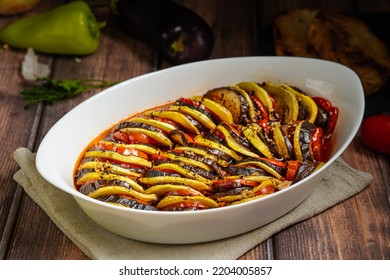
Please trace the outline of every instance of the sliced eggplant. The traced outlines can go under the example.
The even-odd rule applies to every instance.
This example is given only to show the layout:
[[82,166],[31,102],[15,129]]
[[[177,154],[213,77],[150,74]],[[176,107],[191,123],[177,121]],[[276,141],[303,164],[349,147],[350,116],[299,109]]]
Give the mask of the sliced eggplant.
[[299,168],[297,173],[294,179],[294,182],[297,182],[307,177],[317,170],[318,166],[322,166],[322,164],[320,163],[316,163],[308,160],[304,160]]
[[222,126],[221,124],[217,126],[217,130],[221,132],[224,136],[226,142],[229,147],[238,153],[250,157],[259,157],[259,155],[253,152],[246,147],[241,143],[236,140],[232,135],[229,129],[227,129],[223,124]]
[[120,186],[128,188],[131,188],[131,186],[128,182],[120,180],[102,180],[98,179],[100,180],[93,180],[85,182],[83,185],[76,185],[78,190],[82,193],[86,195],[91,192],[102,187],[109,186]]
[[246,121],[247,124],[250,123],[256,122],[258,118],[258,114],[260,114],[260,112],[257,113],[255,109],[255,105],[254,105],[252,100],[247,92],[238,86],[231,86],[231,88],[238,92],[244,99],[245,100],[245,104],[248,109],[248,118]]
[[188,147],[193,148],[197,148],[205,150],[206,152],[215,156],[222,160],[227,162],[230,163],[234,160],[233,159],[230,155],[226,153],[221,150],[212,148],[206,145],[201,144],[194,142],[192,143],[188,143]]
[[174,172],[176,172],[181,175],[191,179],[195,179],[205,183],[209,185],[211,185],[213,177],[213,175],[205,170],[202,170],[188,165],[177,163],[172,163],[168,162],[166,163],[162,163],[153,167],[155,168],[163,170],[171,170]]
[[153,139],[162,145],[172,149],[173,145],[173,144],[171,140],[166,136],[164,134],[161,129],[155,127],[147,124],[135,122],[124,122],[117,126],[116,130],[121,132],[143,134]]
[[315,128],[315,125],[307,121],[301,121],[296,128],[294,134],[294,150],[296,159],[301,161],[304,160],[312,160],[310,148],[312,136],[312,134]]
[[98,200],[109,203],[115,205],[140,210],[157,211],[157,208],[148,203],[142,203],[138,200],[127,197],[111,195],[107,195],[109,196],[100,196],[96,198]]
[[255,176],[259,176],[268,174],[267,172],[260,168],[248,166],[230,166],[225,169],[226,173],[225,177],[226,176],[230,176],[234,175],[239,176],[248,176],[252,175]]
[[182,130],[176,129],[174,130],[172,130],[168,135],[169,138],[175,143],[185,146],[188,144],[188,135],[184,132]]
[[[195,154],[193,152],[183,151],[179,151],[171,150],[167,153],[174,155],[173,156],[183,159],[183,158],[187,158],[192,160],[198,162],[198,164],[202,164],[206,165],[209,168],[203,168],[205,169],[211,172],[212,172],[218,176],[223,176],[225,173],[219,165],[217,161],[210,158]],[[187,160],[183,160],[184,163]],[[198,166],[201,167],[200,165]]]
[[230,87],[219,87],[208,91],[203,97],[218,103],[226,108],[230,111],[233,118],[233,123],[243,123],[245,119],[246,121],[248,109],[246,105],[243,97],[234,89]]
[[175,150],[180,151],[191,153],[205,158],[216,162],[221,166],[223,167],[227,167],[230,163],[230,161],[221,158],[217,155],[214,154],[216,153],[211,153],[209,149],[200,145],[193,145],[189,146],[184,146],[176,147]]
[[208,165],[201,161],[197,159],[194,159],[190,157],[183,156],[183,153],[180,154],[174,153],[172,151],[169,151],[161,153],[161,155],[166,157],[170,160],[178,162],[182,162],[189,165],[196,167],[201,168],[210,172],[212,171],[212,168]]
[[280,167],[269,163],[269,162],[259,159],[255,159],[253,160],[244,161],[236,164],[234,165],[239,166],[253,166],[258,167],[264,170],[271,175],[280,180],[282,180],[284,179],[283,172],[284,172],[283,168]]

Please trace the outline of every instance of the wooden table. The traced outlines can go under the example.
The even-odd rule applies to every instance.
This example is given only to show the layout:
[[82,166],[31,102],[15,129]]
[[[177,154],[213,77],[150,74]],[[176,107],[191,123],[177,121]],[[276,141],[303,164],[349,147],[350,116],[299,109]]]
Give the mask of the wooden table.
[[[73,99],[65,100],[51,106],[37,105],[24,110],[25,102],[20,94],[25,85],[20,75],[20,68],[25,52],[21,50],[7,49],[0,49],[0,140],[1,146],[0,155],[0,214],[0,237],[0,259],[88,259],[55,225],[46,215],[23,191],[11,177],[19,168],[11,156],[18,147],[23,146],[35,151],[45,134],[57,120],[82,101],[93,95],[97,91],[90,91]],[[354,168],[371,173],[374,177],[373,181],[364,191],[324,212],[305,221],[294,225],[273,236],[263,243],[244,254],[240,259],[390,259],[390,177],[389,157],[371,151],[363,147],[358,134],[352,143],[341,156]],[[247,0],[180,0],[179,2],[195,11],[205,19],[212,28],[215,38],[215,45],[211,58],[273,54],[272,37],[270,25],[274,16],[284,10],[296,7],[320,8],[349,13],[382,13],[375,17],[369,17],[378,22],[385,22],[386,13],[390,15],[390,2],[376,0],[362,1],[283,1],[265,0],[261,1]],[[171,66],[161,60],[153,48],[136,38],[129,36],[120,28],[113,15],[103,8],[93,8],[98,20],[105,20],[107,24],[102,30],[101,46],[97,52],[92,55],[80,58],[79,63],[74,57],[39,55],[41,61],[51,64],[53,77],[74,79],[95,78],[116,81],[126,80],[135,76]],[[62,1],[43,1],[32,13],[48,10]],[[385,36],[390,34],[389,24],[382,26],[376,26],[376,30]],[[17,18],[12,16],[0,18],[0,27]],[[376,97],[367,100],[371,113],[383,107],[371,106]],[[381,95],[389,96],[390,90]],[[389,37],[383,39],[389,44]]]

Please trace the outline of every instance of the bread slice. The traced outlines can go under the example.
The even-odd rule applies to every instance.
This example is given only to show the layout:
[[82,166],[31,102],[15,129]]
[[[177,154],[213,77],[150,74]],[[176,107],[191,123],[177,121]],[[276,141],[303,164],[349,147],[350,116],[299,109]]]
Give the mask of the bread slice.
[[341,63],[349,67],[355,71],[361,80],[364,88],[365,94],[369,95],[379,90],[385,84],[390,73],[390,56],[386,47],[379,38],[378,38],[370,31],[368,26],[362,21],[354,17],[336,13],[319,11],[309,25],[307,36],[309,43],[315,50],[321,58]]
[[346,65],[356,72],[362,82],[365,94],[369,95],[377,91],[383,87],[390,75],[390,58],[389,51],[380,39],[373,34],[364,22],[354,17],[338,13],[313,9],[294,9],[282,13],[275,18],[273,22],[274,43],[276,55],[285,56],[297,56],[327,59],[333,61]]
[[311,57],[316,58],[318,56],[309,42],[307,35],[309,26],[319,11],[314,9],[293,9],[280,14],[273,20],[273,32],[274,38],[275,54],[281,56],[292,56]]

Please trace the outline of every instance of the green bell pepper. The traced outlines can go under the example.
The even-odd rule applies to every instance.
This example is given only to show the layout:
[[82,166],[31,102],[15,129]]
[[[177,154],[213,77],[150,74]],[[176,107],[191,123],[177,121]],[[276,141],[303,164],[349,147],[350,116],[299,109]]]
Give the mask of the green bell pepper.
[[97,22],[95,17],[88,4],[83,1],[74,1],[57,7],[52,10],[45,13],[25,17],[11,23],[0,30],[0,41],[4,42],[12,47],[26,49],[30,47],[37,51],[52,54],[75,55],[86,55],[94,52],[98,49],[100,41],[100,29],[101,25]]

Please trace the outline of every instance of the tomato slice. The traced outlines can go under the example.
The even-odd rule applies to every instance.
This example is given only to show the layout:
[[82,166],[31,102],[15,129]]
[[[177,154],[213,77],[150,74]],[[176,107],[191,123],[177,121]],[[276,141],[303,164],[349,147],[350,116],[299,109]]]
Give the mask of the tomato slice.
[[278,160],[277,159],[269,158],[261,158],[261,160],[272,164],[276,166],[284,169],[285,167],[286,169],[286,163]]
[[156,154],[152,154],[154,155],[151,155],[151,159],[152,161],[159,160],[165,160],[169,159],[165,156]]
[[105,150],[108,150],[117,152],[124,155],[132,155],[144,158],[145,159],[149,159],[149,155],[148,154],[144,152],[130,147],[120,146],[115,146],[115,144],[113,143],[105,142],[101,142],[100,141],[99,146]]
[[243,178],[226,178],[224,179],[218,180],[213,182],[213,187],[224,188],[232,188],[235,183],[239,186],[248,186],[255,187],[259,185],[259,183],[255,181],[242,179]]
[[294,180],[297,173],[299,169],[302,164],[300,161],[296,160],[291,160],[293,161],[289,161],[287,164],[286,180],[291,181],[293,181]]
[[331,134],[334,130],[338,119],[339,111],[338,113],[338,108],[333,106],[332,105],[327,99],[320,97],[314,97],[312,98],[316,104],[320,106],[327,111],[329,117],[329,121],[328,121],[326,133],[329,134]]
[[192,106],[201,108],[201,106],[204,106],[199,103],[195,101],[188,98],[181,97],[180,99],[179,97],[179,101],[183,102],[185,104],[190,105]]
[[260,189],[260,190],[255,193],[255,195],[260,195],[271,194],[275,192],[275,190],[273,186],[269,185],[267,186],[265,186]]
[[251,94],[251,98],[258,108],[259,109],[262,116],[262,120],[263,119],[267,121],[269,120],[268,112],[267,111],[262,103],[256,96],[252,95]]
[[113,134],[114,139],[121,142],[128,144],[134,144],[138,143],[143,144],[149,144],[156,145],[159,143],[156,140],[144,134],[140,133],[130,133],[118,131]]
[[321,127],[316,127],[312,133],[311,138],[310,144],[311,146],[311,152],[313,160],[313,161],[320,162],[324,160],[324,147],[323,143],[324,137],[324,133]]

